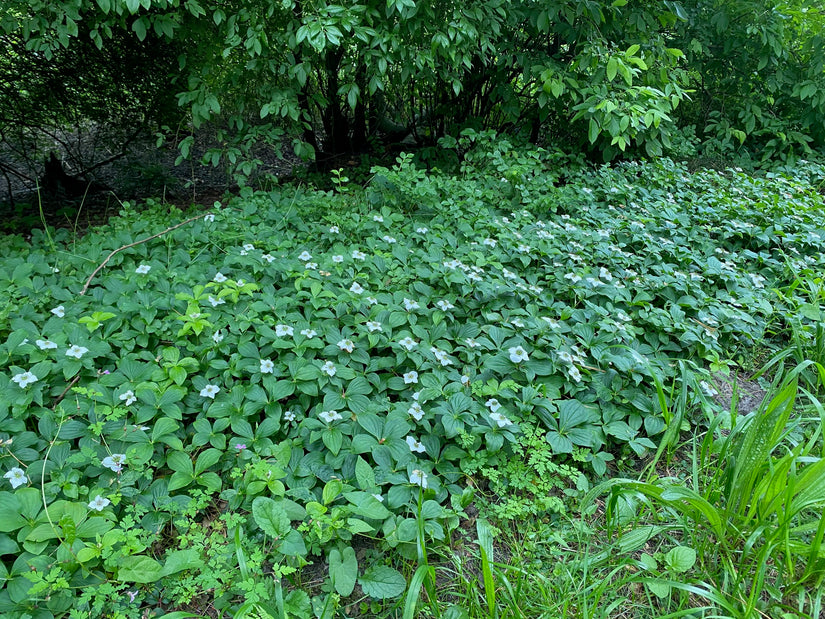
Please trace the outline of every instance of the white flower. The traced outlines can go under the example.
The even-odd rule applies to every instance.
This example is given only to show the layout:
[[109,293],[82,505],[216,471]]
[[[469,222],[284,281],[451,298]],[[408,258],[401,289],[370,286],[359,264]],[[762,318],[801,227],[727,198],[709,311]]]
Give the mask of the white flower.
[[512,422],[505,416],[500,413],[492,412],[490,415],[490,419],[492,420],[501,428],[512,425]]
[[331,377],[335,375],[337,371],[335,365],[330,360],[324,363],[321,369],[326,374]]
[[374,321],[367,321],[365,325],[370,332],[378,331],[382,331],[382,326],[380,322]]
[[438,361],[444,366],[450,365],[453,363],[451,359],[449,359],[448,354],[444,351],[438,349],[432,346],[431,350]]
[[110,499],[105,498],[98,494],[88,505],[89,508],[96,511],[101,511],[111,503]]
[[79,359],[89,350],[85,347],[76,345],[72,345],[66,352],[66,356],[70,356]]
[[357,282],[353,282],[349,290],[353,293],[356,294],[361,294],[364,292],[364,288]]
[[206,398],[214,399],[221,389],[216,385],[207,384],[204,388],[200,390],[199,394],[203,397],[208,397]]
[[525,323],[519,318],[515,318],[511,320],[511,324],[516,327],[519,328],[523,328],[525,327]]
[[295,420],[296,419],[296,415],[293,411],[289,410],[291,411],[286,411],[284,414],[284,420],[291,422]]
[[411,371],[403,374],[404,384],[418,384],[418,373],[415,371]]
[[208,300],[212,306],[212,307],[216,307],[217,306],[225,303],[225,299],[221,298],[215,298],[211,295],[208,295]]
[[485,406],[489,408],[492,413],[496,413],[501,407],[501,405],[497,399],[492,398],[485,401]]
[[564,278],[569,280],[570,282],[575,284],[576,283],[580,282],[582,280],[581,276],[577,275],[573,273],[569,273],[564,276]]
[[353,250],[351,255],[353,259],[362,260],[366,259],[366,255],[365,253],[358,250]]
[[320,412],[318,416],[323,420],[328,423],[332,423],[334,421],[342,419],[342,416],[336,411],[332,410],[330,411],[324,411]]
[[455,307],[452,303],[446,300],[439,300],[436,305],[443,311],[447,311],[451,309],[454,309]]
[[214,214],[210,213],[209,213],[204,216],[204,221],[209,222],[214,222],[215,216]]
[[262,359],[260,362],[260,373],[273,373],[274,369],[274,363],[269,359]]
[[331,260],[335,263],[342,263],[344,260],[344,256],[342,255],[333,255]]
[[465,387],[469,385],[470,381],[470,377],[466,375],[462,375],[460,379],[461,383]]
[[381,239],[390,244],[393,244],[397,242],[395,238],[391,236],[387,235],[384,235]]
[[252,251],[255,249],[254,245],[250,243],[247,243],[242,246],[244,251]]
[[410,351],[418,345],[418,343],[410,337],[408,336],[399,341],[399,345],[403,347],[407,350]]
[[571,366],[568,370],[568,374],[570,378],[576,382],[580,382],[582,377],[580,372],[576,366]]
[[277,324],[275,330],[276,336],[280,337],[289,336],[293,336],[294,331],[293,327],[288,325],[282,324]]
[[601,267],[599,277],[607,282],[612,281],[613,277],[609,270],[604,267]]
[[339,226],[335,225],[331,225],[329,229],[329,232],[333,234],[336,234],[340,232],[340,230]]
[[410,474],[410,484],[418,485],[425,489],[428,487],[427,479],[427,475],[425,472],[418,469],[414,469]]
[[559,322],[557,320],[547,317],[542,317],[542,321],[543,320],[547,323],[549,327],[553,329],[557,329],[561,326]]
[[411,452],[424,453],[426,452],[426,447],[413,436],[407,436],[405,440],[409,447]]
[[36,382],[38,379],[36,375],[29,371],[27,371],[16,375],[12,377],[12,381],[18,384],[20,388],[26,388],[30,384]]
[[480,346],[480,345],[477,341],[472,338],[467,337],[469,338],[465,338],[465,342],[470,348],[474,348]]
[[224,338],[224,337],[220,330],[218,330],[213,334],[212,338],[215,343],[220,343]]
[[384,221],[383,216],[379,215],[374,215],[373,217],[373,221],[381,223]]
[[308,328],[306,329],[301,330],[300,334],[304,336],[308,339],[311,339],[317,335],[317,331]]
[[50,309],[51,313],[61,318],[65,316],[64,306],[63,305],[59,305],[51,310]]
[[24,470],[18,467],[14,467],[4,474],[4,478],[8,479],[13,489],[28,482],[28,479],[26,475]]
[[378,302],[376,298],[372,296],[367,296],[365,299],[368,305],[370,306],[375,304]]
[[567,363],[572,363],[573,361],[572,355],[566,351],[560,350],[558,351],[557,352],[557,356],[563,361]]
[[454,259],[452,260],[443,262],[443,266],[449,269],[454,270],[461,267],[462,265],[461,261],[457,260],[458,259]]
[[337,344],[340,350],[345,351],[349,353],[352,353],[354,349],[354,343],[349,339],[341,339]]
[[262,255],[261,258],[269,263],[272,263],[275,259],[275,257],[268,253]]
[[38,339],[35,344],[42,350],[51,349],[55,349],[58,347],[57,344],[49,340],[45,340]]
[[408,414],[410,414],[416,421],[420,421],[424,416],[424,412],[422,408],[418,402],[414,402],[408,410]]
[[718,391],[714,388],[706,381],[700,381],[700,387],[704,395],[708,397],[712,397],[718,395]]
[[514,347],[508,349],[510,360],[514,363],[519,363],[522,361],[526,361],[529,359],[528,354],[523,347],[519,346]]
[[152,266],[148,265],[140,264],[135,270],[136,273],[141,274],[146,274],[150,271],[151,267]]
[[421,234],[425,234],[429,231],[427,227],[418,227],[416,230],[417,233]]
[[309,261],[312,257],[312,256],[309,252],[305,250],[298,257],[299,261],[305,262]]
[[419,309],[419,304],[415,301],[405,298],[404,298],[403,302],[404,306],[407,311],[410,311],[414,309]]
[[113,471],[118,473],[122,470],[124,463],[125,465],[126,458],[125,454],[112,454],[103,459],[101,463],[103,467],[108,468]]
[[217,283],[221,283],[225,282],[229,279],[228,278],[220,272],[219,272],[214,276],[213,281]]
[[519,244],[517,247],[518,251],[522,253],[527,253],[531,251],[531,247],[529,245],[523,244]]
[[119,400],[124,401],[124,405],[128,406],[137,401],[137,399],[134,394],[133,390],[129,390],[119,396]]
[[497,241],[491,238],[487,238],[482,241],[483,245],[494,247],[497,245]]
[[309,270],[316,270],[318,266],[316,262],[308,262],[305,264],[305,268]]
[[422,392],[418,391],[416,393],[415,391],[412,395],[413,400],[418,401],[421,393]]

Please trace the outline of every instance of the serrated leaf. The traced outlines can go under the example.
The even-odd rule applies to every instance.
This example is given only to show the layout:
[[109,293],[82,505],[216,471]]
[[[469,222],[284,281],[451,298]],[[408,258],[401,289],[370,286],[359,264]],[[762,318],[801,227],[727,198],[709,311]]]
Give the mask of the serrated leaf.
[[403,594],[406,589],[407,583],[403,576],[396,570],[387,566],[376,566],[368,569],[364,573],[358,580],[364,593],[375,599],[389,599],[398,597]]

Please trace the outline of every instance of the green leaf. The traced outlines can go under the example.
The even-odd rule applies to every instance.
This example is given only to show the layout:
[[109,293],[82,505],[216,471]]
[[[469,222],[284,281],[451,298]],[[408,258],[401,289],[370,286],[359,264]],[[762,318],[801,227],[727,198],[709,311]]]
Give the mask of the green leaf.
[[696,561],[696,552],[693,548],[682,546],[676,546],[665,555],[665,563],[670,570],[680,573],[688,572],[694,565]]
[[376,599],[387,599],[399,597],[406,589],[407,584],[403,576],[396,570],[387,566],[375,566],[366,570],[358,580],[364,593],[369,596]]
[[124,558],[118,570],[117,580],[125,582],[131,582],[144,584],[156,582],[163,576],[163,568],[160,563],[147,556],[141,555],[133,555]]
[[359,456],[356,461],[355,469],[356,479],[359,486],[362,490],[369,490],[375,487],[375,476],[372,468],[363,458]]
[[345,547],[341,553],[336,549],[332,549],[329,554],[329,573],[333,586],[337,593],[345,597],[350,595],[355,587],[358,570],[358,563],[356,558],[354,549],[351,547]]
[[258,497],[253,501],[252,508],[253,518],[255,522],[265,534],[273,538],[277,538],[284,537],[291,530],[290,521],[283,507],[276,501],[268,497]]

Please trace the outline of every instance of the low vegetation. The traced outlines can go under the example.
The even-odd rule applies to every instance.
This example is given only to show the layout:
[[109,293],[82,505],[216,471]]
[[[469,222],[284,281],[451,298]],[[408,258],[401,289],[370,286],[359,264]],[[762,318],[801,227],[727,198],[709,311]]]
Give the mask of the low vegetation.
[[[365,188],[337,174],[332,192],[285,186],[186,214],[151,202],[139,212],[126,203],[119,217],[78,239],[65,230],[34,231],[31,241],[10,236],[0,250],[0,280],[8,294],[0,309],[0,470],[0,612],[5,617],[398,617],[821,617],[825,550],[823,447],[825,356],[823,165],[803,162],[756,176],[737,170],[691,172],[669,159],[594,168],[553,151],[516,149],[505,141],[466,131],[461,140],[442,143],[461,152],[460,171],[424,173],[405,154],[390,168],[375,167]],[[769,393],[755,412],[721,404],[718,391],[747,377]]]

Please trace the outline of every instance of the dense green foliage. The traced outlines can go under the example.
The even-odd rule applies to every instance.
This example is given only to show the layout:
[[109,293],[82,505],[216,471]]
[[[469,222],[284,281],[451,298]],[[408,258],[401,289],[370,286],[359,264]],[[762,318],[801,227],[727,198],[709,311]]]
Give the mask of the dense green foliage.
[[[510,0],[426,3],[407,0],[335,4],[315,1],[77,0],[62,3],[15,0],[0,8],[0,34],[11,51],[0,60],[6,74],[26,76],[28,96],[15,102],[16,78],[7,78],[0,100],[0,119],[10,123],[9,109],[29,110],[34,117],[40,109],[144,110],[157,121],[157,106],[174,96],[194,127],[214,120],[222,130],[210,162],[226,161],[240,171],[250,173],[253,163],[246,157],[253,142],[291,142],[300,155],[361,151],[381,140],[398,141],[410,135],[419,145],[435,146],[436,140],[469,126],[517,132],[610,159],[627,150],[655,156],[665,151],[696,156],[695,134],[703,145],[700,153],[715,156],[737,151],[793,156],[824,144],[821,119],[825,110],[825,48],[822,44],[823,16],[813,0],[576,1],[539,3]],[[119,56],[129,73],[103,89],[63,68],[87,62],[83,77],[111,74],[110,60]],[[66,100],[58,104],[38,95],[54,83],[65,85]],[[144,63],[147,48],[160,60],[156,68]],[[91,53],[91,44],[102,50],[117,48],[117,52]],[[144,98],[147,86],[159,96]]]
[[[336,193],[290,188],[240,199],[143,243],[179,219],[160,207],[139,214],[128,208],[104,229],[73,241],[66,232],[35,234],[31,245],[15,237],[2,246],[0,280],[9,293],[0,309],[0,438],[4,488],[0,493],[0,612],[7,617],[85,617],[186,605],[206,590],[219,613],[272,603],[300,616],[328,616],[356,588],[372,600],[393,600],[404,594],[408,582],[387,557],[426,562],[425,545],[448,538],[473,506],[504,521],[565,510],[565,496],[575,496],[617,460],[632,462],[673,446],[681,430],[689,430],[714,409],[710,375],[748,357],[753,346],[782,346],[791,328],[805,357],[821,342],[821,314],[798,280],[824,271],[825,216],[817,189],[824,169],[809,163],[759,178],[735,171],[690,173],[670,160],[590,169],[548,151],[521,151],[470,132],[461,141],[464,163],[460,175],[423,174],[404,155],[392,169],[377,168],[366,191],[338,180]],[[323,591],[301,589],[300,569],[309,561],[325,563],[330,579]],[[679,412],[660,386],[673,383],[682,395]],[[352,550],[365,538],[373,541],[366,557]]]

